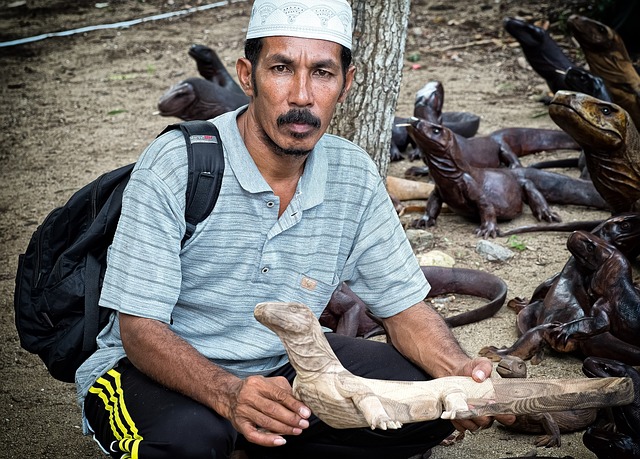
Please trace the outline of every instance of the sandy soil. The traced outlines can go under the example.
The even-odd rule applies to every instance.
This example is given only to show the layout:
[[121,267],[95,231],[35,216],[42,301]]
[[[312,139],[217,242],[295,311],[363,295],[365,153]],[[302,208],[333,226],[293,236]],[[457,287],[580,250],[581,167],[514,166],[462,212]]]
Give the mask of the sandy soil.
[[[172,120],[156,115],[157,100],[173,83],[198,73],[186,50],[194,42],[214,47],[231,70],[240,52],[251,2],[240,1],[234,4],[121,29],[107,29],[47,39],[20,46],[0,48],[2,98],[0,148],[0,340],[0,458],[104,457],[90,439],[80,435],[80,410],[76,404],[74,386],[51,379],[38,358],[20,348],[14,325],[13,293],[18,254],[24,250],[33,231],[52,208],[65,202],[72,192],[101,173],[135,160],[146,144]],[[571,8],[512,0],[462,0],[455,2],[417,0],[413,3],[398,116],[411,116],[415,92],[429,80],[441,80],[446,90],[445,111],[466,110],[481,115],[480,135],[506,126],[556,127],[537,98],[546,92],[545,82],[523,63],[522,52],[502,27],[501,20],[508,15],[534,19],[550,19],[555,38],[579,61],[577,49],[563,34],[557,19]],[[508,298],[529,296],[541,282],[561,269],[568,257],[565,233],[533,233],[517,237],[526,249],[518,251],[507,238],[498,238],[494,242],[513,251],[513,259],[503,263],[486,262],[475,250],[474,224],[449,213],[442,213],[433,233],[433,247],[454,257],[457,266],[485,270],[503,278],[509,286]],[[97,24],[112,23],[200,5],[200,1],[166,0],[111,1],[107,4],[83,1],[69,3],[58,0],[30,0],[23,2],[0,1],[0,41]],[[515,434],[497,425],[450,447],[438,447],[433,457],[496,458],[524,455],[534,450],[532,435]],[[513,311],[505,307],[493,318],[454,330],[468,353],[475,354],[483,345],[510,345],[516,338]],[[540,377],[580,376],[581,361],[573,356],[552,354],[538,366],[530,366],[530,375]],[[562,447],[537,452],[541,455],[595,458],[583,445],[580,432],[564,435]],[[605,218],[607,213],[569,206],[555,206],[565,221]],[[390,174],[402,176],[406,168],[419,163],[406,161],[392,163]],[[535,222],[528,210],[519,218],[501,226],[506,228]],[[470,299],[459,298],[449,305],[450,313],[476,304]],[[563,157],[574,153],[567,152],[535,158]],[[404,215],[405,221],[420,214]]]

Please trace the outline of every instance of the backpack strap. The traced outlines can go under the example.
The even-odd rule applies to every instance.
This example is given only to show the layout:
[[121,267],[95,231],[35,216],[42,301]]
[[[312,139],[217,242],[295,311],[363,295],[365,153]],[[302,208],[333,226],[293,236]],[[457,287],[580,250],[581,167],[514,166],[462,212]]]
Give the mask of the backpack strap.
[[100,293],[100,285],[101,265],[92,253],[88,251],[85,263],[85,292],[84,311],[85,321],[83,337],[82,351],[88,352],[95,348],[96,338],[100,331],[99,310],[98,306]]
[[[188,178],[186,194],[186,206],[185,217],[187,225],[187,229],[182,241],[182,246],[192,236],[197,224],[201,222],[208,216],[215,206],[220,191],[224,169],[224,157],[219,133],[216,126],[207,121],[196,120],[167,126],[160,135],[174,129],[180,129],[185,137],[188,157]],[[95,348],[95,339],[99,332],[100,321],[98,303],[100,291],[101,264],[90,251],[86,256],[85,275],[85,320],[82,350],[88,352]],[[121,183],[114,191],[116,201],[121,201],[125,183]]]
[[167,126],[161,134],[174,129],[180,129],[185,138],[188,157],[188,179],[186,193],[186,204],[185,219],[187,227],[182,242],[182,246],[193,235],[197,224],[201,222],[210,214],[216,203],[221,187],[224,170],[224,158],[221,140],[216,126],[208,121],[202,120],[194,120]]

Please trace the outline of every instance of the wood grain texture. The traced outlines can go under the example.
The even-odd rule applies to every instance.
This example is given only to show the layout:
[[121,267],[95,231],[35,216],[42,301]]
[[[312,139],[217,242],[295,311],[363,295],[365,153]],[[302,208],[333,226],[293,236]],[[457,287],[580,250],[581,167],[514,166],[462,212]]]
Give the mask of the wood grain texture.
[[297,373],[293,386],[294,395],[310,407],[314,414],[333,428],[367,427],[385,429],[396,429],[407,423],[438,419],[458,419],[497,414],[523,414],[563,410],[570,408],[589,408],[615,406],[631,403],[633,399],[633,384],[630,378],[602,378],[502,380],[489,379],[481,383],[474,382],[470,377],[452,376],[422,382],[388,381],[358,377],[346,370],[340,363],[328,343],[317,319],[308,307],[299,303],[264,302],[257,305],[254,312],[256,319],[279,336]]

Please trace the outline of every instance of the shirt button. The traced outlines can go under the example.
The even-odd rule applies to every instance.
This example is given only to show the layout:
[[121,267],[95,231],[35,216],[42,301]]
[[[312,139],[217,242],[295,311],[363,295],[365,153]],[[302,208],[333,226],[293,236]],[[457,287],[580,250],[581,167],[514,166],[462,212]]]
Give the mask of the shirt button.
[[272,201],[268,201],[266,205],[270,208],[274,206],[274,202]]
[[263,267],[261,270],[262,273],[265,274],[269,272],[269,268],[267,267]]

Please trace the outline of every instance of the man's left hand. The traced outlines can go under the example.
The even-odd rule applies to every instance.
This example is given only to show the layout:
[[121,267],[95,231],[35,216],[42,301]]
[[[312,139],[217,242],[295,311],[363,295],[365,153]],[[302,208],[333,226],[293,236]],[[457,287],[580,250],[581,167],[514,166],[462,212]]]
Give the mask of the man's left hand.
[[[489,378],[493,369],[491,361],[484,357],[476,357],[465,364],[460,370],[458,376],[471,376],[477,382],[482,382]],[[481,417],[466,419],[456,419],[452,421],[455,428],[462,433],[469,432],[474,433],[491,426],[495,418],[490,416],[483,416]],[[503,424],[509,425],[515,422],[515,416],[511,415],[503,415],[496,418]]]

